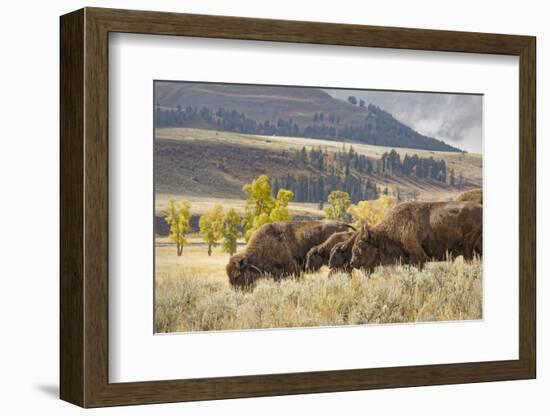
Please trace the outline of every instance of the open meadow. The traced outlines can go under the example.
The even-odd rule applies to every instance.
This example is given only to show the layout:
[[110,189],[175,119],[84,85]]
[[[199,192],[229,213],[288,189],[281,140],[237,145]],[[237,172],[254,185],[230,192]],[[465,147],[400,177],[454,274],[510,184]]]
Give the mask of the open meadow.
[[328,278],[328,269],[324,267],[318,273],[308,274],[299,279],[290,278],[279,283],[268,279],[261,280],[252,292],[235,291],[230,286],[224,269],[229,257],[216,246],[211,256],[207,256],[207,247],[197,238],[191,237],[189,245],[185,247],[181,257],[176,256],[174,245],[164,238],[157,238],[156,251],[155,310],[155,329],[157,333],[219,330],[302,327],[467,320],[482,319],[482,263],[480,259],[467,262],[460,257],[453,261],[428,263],[422,271],[414,267],[401,265],[380,267],[369,277],[356,270],[351,278],[344,274],[335,274]]

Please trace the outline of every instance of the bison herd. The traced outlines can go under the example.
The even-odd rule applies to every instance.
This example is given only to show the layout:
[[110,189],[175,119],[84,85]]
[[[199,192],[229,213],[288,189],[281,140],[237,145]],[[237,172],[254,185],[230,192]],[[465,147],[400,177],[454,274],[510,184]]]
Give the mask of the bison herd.
[[482,189],[465,191],[450,202],[407,202],[396,205],[376,226],[364,225],[357,230],[349,225],[333,221],[311,221],[265,224],[253,233],[244,251],[231,257],[226,269],[230,284],[235,288],[250,289],[259,278],[268,277],[277,281],[290,276],[301,276],[307,272],[315,272],[326,264],[330,269],[330,273],[339,272],[350,273],[354,268],[371,272],[378,266],[400,263],[423,267],[425,262],[446,260],[450,256],[463,256],[466,260],[482,254]]

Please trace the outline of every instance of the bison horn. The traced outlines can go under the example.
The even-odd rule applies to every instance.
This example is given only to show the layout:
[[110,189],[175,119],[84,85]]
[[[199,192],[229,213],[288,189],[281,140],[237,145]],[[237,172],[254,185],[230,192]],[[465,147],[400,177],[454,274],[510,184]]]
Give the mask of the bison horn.
[[248,265],[248,267],[255,269],[258,273],[262,274],[262,271],[257,267],[253,265]]
[[349,224],[346,224],[346,226],[354,231],[357,231],[357,229],[353,226]]

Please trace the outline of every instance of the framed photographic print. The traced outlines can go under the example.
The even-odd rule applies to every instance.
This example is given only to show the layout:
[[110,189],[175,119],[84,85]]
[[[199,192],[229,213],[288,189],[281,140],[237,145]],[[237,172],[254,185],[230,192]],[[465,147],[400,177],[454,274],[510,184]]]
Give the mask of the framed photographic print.
[[525,379],[536,377],[535,277],[535,48],[535,37],[89,8],[61,16],[61,383],[60,398],[83,407],[92,407]]

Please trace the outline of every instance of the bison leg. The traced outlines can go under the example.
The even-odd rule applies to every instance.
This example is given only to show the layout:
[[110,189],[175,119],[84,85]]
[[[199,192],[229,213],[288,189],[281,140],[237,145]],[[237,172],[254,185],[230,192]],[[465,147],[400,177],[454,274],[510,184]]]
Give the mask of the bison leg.
[[482,255],[482,236],[480,232],[471,232],[465,239],[466,242],[464,252],[464,259],[471,260],[476,254],[480,256]]
[[418,241],[414,240],[415,241],[410,241],[403,245],[409,257],[409,261],[414,264],[418,265],[418,267],[422,270],[425,263],[429,261],[429,257],[428,256]]
[[352,277],[353,268],[350,266],[344,266],[342,270],[342,272],[346,273],[347,274],[349,278],[353,278]]

